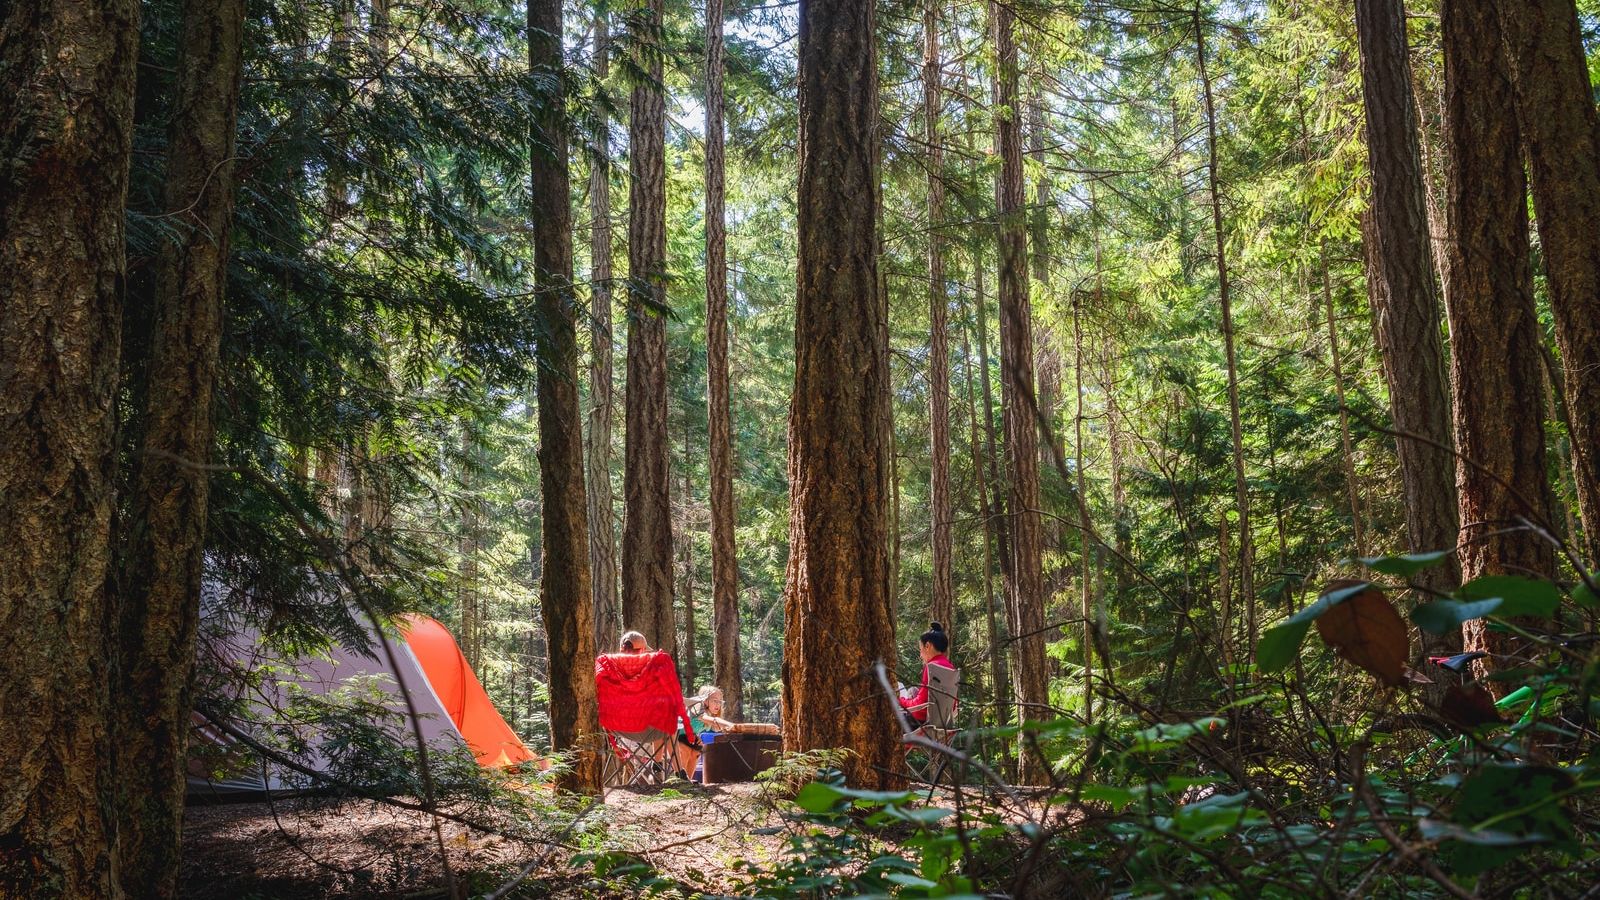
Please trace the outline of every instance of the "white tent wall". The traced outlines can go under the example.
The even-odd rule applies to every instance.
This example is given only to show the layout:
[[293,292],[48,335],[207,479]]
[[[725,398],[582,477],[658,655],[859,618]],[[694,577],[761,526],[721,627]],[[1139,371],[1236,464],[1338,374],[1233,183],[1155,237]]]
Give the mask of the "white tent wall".
[[[392,662],[369,621],[362,619],[370,634],[373,657],[335,645],[322,655],[293,658],[280,657],[264,644],[255,628],[243,628],[202,638],[201,653],[211,657],[207,664],[242,674],[271,669],[271,677],[234,679],[235,699],[251,710],[247,721],[233,723],[253,736],[283,725],[281,713],[296,690],[322,696],[356,684],[379,686],[385,695],[383,702],[402,725],[393,733],[408,746],[413,746],[417,729],[431,750],[451,753],[467,746],[404,639],[395,633],[388,636]],[[189,801],[199,803],[257,798],[269,792],[293,791],[307,780],[263,761],[252,751],[243,751],[239,758],[249,760],[250,769],[220,776],[208,775],[191,751]],[[197,717],[191,741],[227,747],[236,743]],[[316,752],[298,760],[314,771],[326,771],[329,761]],[[400,686],[409,693],[418,728],[413,730],[407,703]],[[313,748],[320,742],[321,735],[301,733]]]

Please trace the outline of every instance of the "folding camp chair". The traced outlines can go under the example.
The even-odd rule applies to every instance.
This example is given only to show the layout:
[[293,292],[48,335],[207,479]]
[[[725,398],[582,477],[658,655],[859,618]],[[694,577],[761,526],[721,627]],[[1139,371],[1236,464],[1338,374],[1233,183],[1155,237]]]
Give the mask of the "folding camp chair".
[[675,743],[680,721],[686,734],[691,726],[672,657],[662,651],[643,654],[611,654],[596,659],[596,680],[600,725],[610,748],[603,771],[607,786],[627,786],[662,783],[677,770]]
[[640,732],[628,732],[606,731],[610,752],[606,755],[602,771],[603,785],[627,787],[643,784],[660,784],[677,768],[673,744],[674,737],[655,729],[647,729]]
[[[926,721],[906,736],[918,735],[943,745],[949,745],[957,732],[955,714],[960,675],[960,670],[930,664],[927,668],[928,678],[928,702],[913,709],[925,709],[927,713]],[[927,758],[919,763],[908,753],[907,766],[913,779],[929,783],[930,797],[950,759],[949,755],[908,743],[908,747],[925,751]]]

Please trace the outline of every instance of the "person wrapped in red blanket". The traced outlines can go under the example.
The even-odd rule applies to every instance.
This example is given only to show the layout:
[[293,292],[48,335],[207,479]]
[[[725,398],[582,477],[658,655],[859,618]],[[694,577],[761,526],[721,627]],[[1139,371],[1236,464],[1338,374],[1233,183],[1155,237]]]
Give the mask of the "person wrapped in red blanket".
[[643,637],[634,631],[623,638],[623,652],[601,656],[596,660],[595,669],[600,726],[606,731],[621,735],[635,735],[649,731],[659,732],[663,742],[678,732],[680,720],[688,734],[693,734],[692,721],[685,705],[674,661],[668,653],[650,650]]

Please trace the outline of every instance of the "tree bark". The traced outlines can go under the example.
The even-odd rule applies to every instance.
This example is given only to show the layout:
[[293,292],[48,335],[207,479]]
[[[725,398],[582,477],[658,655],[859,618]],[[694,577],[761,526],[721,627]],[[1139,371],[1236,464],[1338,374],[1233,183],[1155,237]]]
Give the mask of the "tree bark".
[[543,542],[541,604],[549,651],[549,716],[553,749],[578,753],[562,784],[567,789],[595,794],[601,790],[596,690],[591,661],[596,657],[589,565],[589,547],[580,400],[578,394],[579,356],[576,331],[577,301],[574,290],[568,142],[564,92],[562,0],[528,0],[527,11],[530,71],[544,89],[533,110],[531,198],[536,282],[535,314]]
[[124,231],[140,9],[134,0],[43,0],[6,6],[0,17],[0,211],[0,621],[7,625],[0,639],[0,896],[89,898],[119,896],[113,881],[113,834],[106,579],[110,558],[114,411],[125,271]]
[[642,0],[632,19],[638,29],[631,42],[638,79],[632,88],[630,117],[629,316],[625,410],[625,512],[622,556],[623,628],[639,630],[653,646],[676,656],[671,509],[670,502],[666,317],[665,130],[661,36],[662,0]]
[[[616,645],[622,631],[618,592],[614,499],[611,477],[611,449],[614,409],[612,283],[612,237],[610,191],[610,155],[611,123],[605,104],[598,96],[592,107],[595,134],[590,165],[590,202],[591,206],[590,407],[588,415],[587,485],[590,564],[596,647],[608,649]],[[596,12],[593,64],[597,95],[608,77],[610,45],[608,15],[603,9]]]
[[944,157],[940,131],[941,103],[940,0],[928,0],[924,10],[923,109],[929,157],[928,193],[927,197],[930,340],[928,371],[931,436],[931,468],[930,485],[933,580],[930,616],[951,631],[956,607],[952,570],[952,517],[950,491],[950,394],[948,344],[949,291],[945,271],[943,227],[944,207]]
[[[698,627],[695,605],[695,572],[693,526],[694,522],[692,484],[689,467],[684,465],[679,507],[683,512],[678,544],[681,550],[683,569],[683,592],[684,636],[679,667],[685,694],[698,688],[699,678],[696,649],[698,645]],[[683,427],[683,459],[690,459],[693,451],[689,416],[685,416]]]
[[[1242,440],[1235,329],[1222,209],[1221,182],[1219,172],[1215,110],[1212,85],[1207,66],[1206,39],[1200,8],[1197,4],[1193,17],[1197,62],[1200,76],[1207,131],[1207,166],[1218,275],[1219,299],[1227,369],[1229,410],[1236,506],[1238,515],[1239,591],[1245,611],[1245,636],[1247,648],[1255,646],[1258,625],[1254,584],[1253,541],[1250,514],[1250,499]],[[1225,618],[1223,628],[1230,627]]]
[[[1337,321],[1327,260],[1325,238],[1319,249],[1319,266],[1321,281],[1322,302],[1325,309],[1327,330],[1330,347],[1330,359],[1336,396],[1339,406],[1339,419],[1342,455],[1341,459],[1351,517],[1353,543],[1356,555],[1361,556],[1366,554],[1359,493],[1354,462],[1343,373],[1343,362],[1336,323]],[[1284,566],[1280,552],[1280,569]],[[1282,538],[1280,529],[1280,548]]]
[[242,54],[244,0],[188,0],[183,4],[177,90],[171,124],[163,204],[175,233],[157,252],[150,356],[145,375],[142,445],[136,449],[135,473],[122,534],[116,595],[118,671],[112,687],[117,780],[119,880],[145,897],[177,897],[193,670],[205,541],[212,435],[212,400],[219,362],[225,284],[234,197],[234,152]]
[[[1021,140],[1017,95],[1018,63],[1013,34],[1014,10],[1008,5],[991,1],[989,11],[999,70],[995,81],[996,145],[1002,163],[996,198],[999,223],[1002,418],[1008,460],[1008,493],[1012,563],[1007,590],[1009,624],[1017,655],[1012,678],[1022,720],[1041,719],[1049,715],[1043,608],[1044,602],[1039,504],[1039,449],[1033,357],[1033,332],[1029,299]],[[1045,781],[1044,762],[1035,752],[1024,754],[1019,776],[1025,784]]]
[[733,487],[735,462],[731,419],[725,207],[723,0],[706,0],[706,234],[708,411],[713,599],[713,664],[716,685],[722,689],[728,717],[736,719],[743,708],[738,572],[735,539],[737,511]]
[[[1395,444],[1400,467],[1409,552],[1427,552],[1454,547],[1460,527],[1454,498],[1456,469],[1440,323],[1440,301],[1436,283],[1402,0],[1358,0],[1356,6],[1373,196],[1364,232],[1369,300],[1377,327],[1394,428],[1423,438],[1399,438]],[[1418,584],[1445,593],[1459,584],[1459,568],[1455,560],[1418,574]]]
[[1497,3],[1517,98],[1520,128],[1526,143],[1531,187],[1547,275],[1563,374],[1565,400],[1570,416],[1572,467],[1589,566],[1600,565],[1600,118],[1596,112],[1575,4],[1570,0],[1525,0]]
[[[1522,146],[1514,111],[1505,100],[1513,95],[1510,74],[1502,56],[1500,26],[1493,6],[1469,0],[1445,0],[1440,16],[1445,65],[1446,212],[1449,232],[1446,298],[1450,326],[1455,440],[1465,460],[1457,474],[1462,578],[1511,572],[1550,578],[1554,573],[1553,549],[1539,536],[1518,526],[1522,520],[1548,523],[1550,504],[1545,459],[1540,341],[1531,277]],[[1475,620],[1462,629],[1466,649],[1497,653],[1509,649],[1508,637]]]
[[[1072,304],[1075,379],[1074,452],[1075,493],[1078,516],[1078,533],[1080,552],[1080,610],[1083,621],[1082,636],[1084,703],[1084,721],[1091,724],[1094,720],[1094,653],[1099,644],[1092,577],[1094,570],[1091,536],[1093,529],[1087,497],[1087,486],[1085,470],[1084,423],[1086,416],[1085,404],[1082,311],[1082,291],[1074,292]],[[1101,258],[1096,240],[1096,282],[1102,277],[1100,269]],[[1091,199],[1091,217],[1096,204]],[[1102,290],[1097,284],[1097,300]]]
[[990,502],[986,472],[993,468],[982,448],[978,419],[979,413],[974,384],[973,372],[975,362],[968,333],[966,305],[958,292],[963,328],[961,332],[969,422],[971,465],[978,494],[978,506],[983,522],[983,598],[989,653],[991,683],[996,723],[1010,723],[1010,680],[1006,665],[1006,656],[996,613],[996,597],[993,584],[993,535],[995,524],[999,519]]
[[888,309],[877,286],[877,164],[878,91],[874,5],[850,0],[803,0],[799,10],[799,103],[798,270],[794,394],[789,421],[790,549],[785,589],[786,639],[783,668],[783,733],[786,750],[848,747],[855,751],[844,767],[855,785],[887,786],[900,761],[899,729],[889,703],[873,679],[874,665],[895,658],[886,509],[889,502],[888,434],[882,412],[889,390],[889,365],[882,332]]

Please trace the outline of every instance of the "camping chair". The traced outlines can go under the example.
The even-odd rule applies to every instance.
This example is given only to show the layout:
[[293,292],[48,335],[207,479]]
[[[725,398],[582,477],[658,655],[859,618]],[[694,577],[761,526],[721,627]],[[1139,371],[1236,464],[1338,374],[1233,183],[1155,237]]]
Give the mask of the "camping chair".
[[681,720],[685,733],[689,733],[691,721],[684,704],[675,665],[669,655],[660,651],[643,654],[605,654],[596,660],[596,680],[600,726],[612,751],[605,756],[604,783],[612,787],[663,783],[676,769],[675,737]]
[[[917,735],[947,746],[957,733],[955,714],[960,675],[960,670],[930,664],[927,668],[928,678],[928,702],[912,709],[925,709],[927,713],[926,721],[906,736]],[[929,783],[930,798],[951,757],[924,747],[928,758],[919,764],[908,754],[906,763],[913,780]]]
[[605,755],[602,770],[602,783],[608,786],[627,787],[643,784],[662,784],[677,767],[672,736],[654,729],[647,729],[640,732],[607,731],[606,735],[610,752]]

